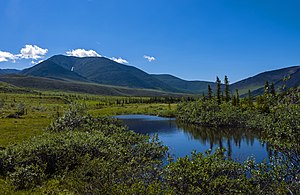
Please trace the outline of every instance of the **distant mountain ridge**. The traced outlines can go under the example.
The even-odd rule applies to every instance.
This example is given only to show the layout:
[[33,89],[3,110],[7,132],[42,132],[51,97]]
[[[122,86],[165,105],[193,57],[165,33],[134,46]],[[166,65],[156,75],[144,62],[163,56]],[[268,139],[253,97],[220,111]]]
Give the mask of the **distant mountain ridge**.
[[16,74],[20,72],[20,70],[14,69],[0,69],[0,75],[3,74]]
[[[24,77],[2,77],[4,82],[13,82],[12,84],[18,86],[18,82],[26,81],[27,86],[36,86],[36,84],[31,82],[36,81],[40,78],[48,78],[48,80],[42,79],[42,82],[48,83],[44,87],[48,89],[51,82],[55,85],[60,81],[68,83],[60,83],[65,87],[54,87],[54,89],[61,89],[70,87],[74,91],[79,91],[73,86],[77,86],[86,92],[89,92],[82,88],[82,83],[90,84],[89,89],[96,91],[96,86],[108,85],[108,87],[122,87],[136,89],[136,90],[141,89],[160,91],[168,93],[187,94],[195,94],[200,95],[207,92],[208,85],[210,85],[214,93],[217,85],[213,82],[203,81],[187,81],[169,74],[149,74],[133,66],[121,64],[107,58],[101,57],[77,57],[60,55],[56,55],[32,67],[20,71],[12,69],[0,69],[0,74],[4,75],[17,73],[28,77],[26,80]],[[263,92],[263,88],[266,81],[270,83],[274,83],[276,88],[279,89],[284,87],[288,88],[298,86],[300,86],[300,66],[294,66],[275,70],[267,71],[231,84],[230,89],[233,94],[237,88],[239,91],[240,95],[247,94],[249,89],[255,94],[259,94]],[[283,78],[288,76],[291,78],[283,82]],[[39,89],[43,88],[43,86],[39,84]],[[77,83],[76,85],[72,85],[69,83]],[[79,86],[77,82],[81,83]],[[128,89],[126,93],[128,95]]]
[[156,78],[181,91],[185,93],[195,94],[199,94],[206,93],[207,89],[209,84],[214,91],[215,88],[215,84],[214,82],[202,81],[187,81],[179,78],[172,75],[166,74],[152,74],[152,76]]
[[293,66],[289,67],[275,70],[267,71],[248,78],[242,80],[237,82],[230,85],[231,90],[239,89],[240,94],[245,94],[249,91],[247,90],[256,91],[257,95],[257,91],[261,91],[261,88],[263,88],[267,80],[269,84],[274,83],[274,84],[277,89],[281,88],[284,83],[283,80],[286,77],[290,77],[290,81],[289,79],[285,84],[287,88],[295,87],[296,86],[300,86],[300,78],[299,80],[300,74],[300,66]]

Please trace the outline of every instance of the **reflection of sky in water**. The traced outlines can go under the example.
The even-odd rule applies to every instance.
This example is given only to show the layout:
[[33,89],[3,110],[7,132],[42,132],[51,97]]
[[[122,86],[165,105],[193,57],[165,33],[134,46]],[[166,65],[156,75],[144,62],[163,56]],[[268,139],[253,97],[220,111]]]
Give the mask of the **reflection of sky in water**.
[[170,153],[176,157],[183,157],[190,154],[194,149],[198,152],[204,152],[211,148],[213,150],[219,147],[224,147],[227,151],[227,155],[236,160],[241,161],[245,161],[249,156],[255,157],[256,161],[261,162],[264,158],[268,158],[268,153],[266,147],[259,141],[258,136],[253,133],[240,129],[233,129],[229,130],[219,129],[212,129],[197,127],[193,127],[184,125],[176,124],[176,120],[173,118],[164,118],[155,116],[141,115],[121,115],[115,117],[123,120],[124,124],[128,126],[130,130],[140,133],[149,135],[158,134],[161,141],[170,148]]

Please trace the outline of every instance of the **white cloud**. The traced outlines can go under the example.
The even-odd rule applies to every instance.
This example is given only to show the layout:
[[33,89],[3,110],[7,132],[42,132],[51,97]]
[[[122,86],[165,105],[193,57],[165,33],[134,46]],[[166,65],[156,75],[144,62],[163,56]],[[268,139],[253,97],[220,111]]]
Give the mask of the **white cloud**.
[[11,61],[15,62],[16,58],[16,56],[11,53],[2,51],[0,51],[0,62],[3,62],[11,60]]
[[44,61],[44,60],[35,61],[33,60],[32,59],[31,64],[36,65],[34,64],[38,64]]
[[156,57],[146,55],[142,56],[150,62],[157,60],[154,58]]
[[44,49],[39,47],[35,45],[25,45],[25,47],[20,50],[20,54],[16,55],[17,57],[25,59],[31,59],[36,60],[44,57],[48,51],[48,49]]
[[119,63],[124,64],[128,64],[128,61],[119,57],[120,58],[111,57],[113,58],[109,58],[112,60]]
[[25,59],[32,59],[31,63],[34,64],[38,63],[41,61],[36,62],[36,60],[43,58],[47,54],[48,50],[49,49],[44,49],[39,47],[35,45],[25,45],[25,47],[21,48],[20,53],[18,54],[13,54],[8,52],[0,51],[0,62],[11,61],[15,62],[16,60]]
[[102,56],[95,51],[93,50],[78,49],[74,49],[76,50],[69,51],[65,53],[69,56],[82,57],[100,57]]

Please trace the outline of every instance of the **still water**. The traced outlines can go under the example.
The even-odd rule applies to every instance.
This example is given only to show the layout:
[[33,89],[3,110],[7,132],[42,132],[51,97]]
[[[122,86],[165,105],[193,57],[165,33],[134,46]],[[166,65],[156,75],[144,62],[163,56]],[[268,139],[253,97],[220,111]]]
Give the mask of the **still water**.
[[158,134],[160,140],[165,145],[169,147],[169,151],[175,158],[190,155],[193,150],[200,152],[204,152],[210,149],[225,148],[227,156],[237,161],[243,161],[250,157],[254,157],[257,162],[261,162],[265,159],[268,159],[268,154],[267,145],[259,140],[260,136],[259,133],[255,133],[242,129],[222,129],[218,128],[218,129],[211,128],[180,124],[173,118],[168,118],[146,115],[120,115],[115,118],[121,119],[125,125],[129,126],[129,129],[139,133],[152,135],[154,134]]

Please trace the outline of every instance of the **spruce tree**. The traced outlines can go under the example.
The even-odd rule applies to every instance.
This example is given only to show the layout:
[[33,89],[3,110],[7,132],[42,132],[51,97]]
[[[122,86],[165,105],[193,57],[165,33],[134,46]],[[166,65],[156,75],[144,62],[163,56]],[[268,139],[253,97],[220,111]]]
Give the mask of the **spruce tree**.
[[236,90],[236,105],[239,106],[240,104],[239,93],[237,88]]
[[276,96],[276,91],[275,90],[274,83],[272,83],[270,88],[270,92],[272,96]]
[[209,84],[208,86],[208,99],[212,99],[212,90]]
[[251,92],[252,91],[248,90],[248,106],[251,107],[253,106],[252,97]]
[[225,100],[227,103],[230,99],[229,92],[229,83],[228,78],[225,74],[224,85],[225,83]]
[[216,92],[217,96],[217,100],[218,104],[221,104],[221,82],[218,76],[216,80],[217,87],[217,91]]
[[269,94],[270,93],[270,89],[268,81],[266,81],[264,88],[264,92],[265,94]]
[[236,98],[234,94],[232,97],[232,105],[235,106],[236,106]]

